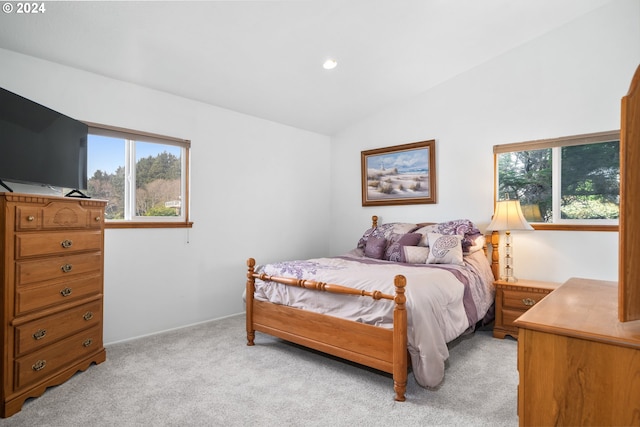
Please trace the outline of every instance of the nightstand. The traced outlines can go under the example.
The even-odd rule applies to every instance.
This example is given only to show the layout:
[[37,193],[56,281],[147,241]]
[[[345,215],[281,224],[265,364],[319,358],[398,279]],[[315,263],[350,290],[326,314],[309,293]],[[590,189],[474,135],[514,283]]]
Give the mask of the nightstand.
[[507,282],[500,280],[493,282],[496,288],[495,305],[495,322],[493,332],[493,336],[497,338],[504,338],[507,334],[516,339],[518,338],[518,328],[514,324],[515,320],[560,285],[558,283],[518,279],[518,282]]

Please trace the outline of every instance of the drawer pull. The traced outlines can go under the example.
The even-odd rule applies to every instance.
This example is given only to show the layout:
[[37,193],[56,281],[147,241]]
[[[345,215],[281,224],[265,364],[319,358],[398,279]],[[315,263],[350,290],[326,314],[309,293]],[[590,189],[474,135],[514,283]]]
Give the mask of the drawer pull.
[[70,264],[65,264],[61,266],[61,270],[65,273],[67,273],[71,271],[72,269],[72,265]]
[[93,313],[91,311],[87,311],[83,316],[84,320],[88,321],[92,319],[93,317]]
[[31,222],[35,220],[35,217],[31,215],[30,215],[28,216],[27,217],[27,221]]
[[39,329],[33,334],[33,338],[36,340],[39,340],[45,337],[47,332],[46,329]]
[[38,371],[42,370],[46,365],[46,360],[38,360],[33,366],[32,364],[32,369],[37,372]]
[[522,301],[525,306],[532,306],[536,304],[536,301],[530,298],[526,298],[522,299]]
[[88,339],[87,339],[81,344],[85,347],[89,347],[92,343],[92,339],[90,338]]
[[72,289],[68,287],[66,287],[60,291],[60,294],[64,297],[70,296],[72,293]]
[[100,218],[102,217],[98,216],[96,218],[95,216],[95,221],[98,222],[102,219]]
[[70,248],[72,245],[72,240],[70,240],[66,239],[61,242],[61,246],[64,248]]

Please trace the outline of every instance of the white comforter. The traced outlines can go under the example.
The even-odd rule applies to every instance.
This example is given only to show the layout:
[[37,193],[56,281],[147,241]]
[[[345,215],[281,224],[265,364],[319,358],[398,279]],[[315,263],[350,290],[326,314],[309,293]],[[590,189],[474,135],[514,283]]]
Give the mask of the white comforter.
[[[465,266],[403,264],[361,257],[355,252],[342,257],[325,258],[277,263],[258,267],[255,272],[264,272],[269,275],[301,278],[369,290],[377,290],[390,295],[395,294],[394,277],[399,274],[405,275],[407,282],[408,345],[414,374],[417,382],[424,387],[437,387],[444,378],[445,362],[449,355],[447,343],[474,327],[476,322],[484,317],[494,299],[493,278],[489,264],[483,253],[480,251],[464,257]],[[256,280],[254,298],[374,325],[391,328],[393,321],[393,302],[385,300],[377,301],[367,297],[338,295]]]

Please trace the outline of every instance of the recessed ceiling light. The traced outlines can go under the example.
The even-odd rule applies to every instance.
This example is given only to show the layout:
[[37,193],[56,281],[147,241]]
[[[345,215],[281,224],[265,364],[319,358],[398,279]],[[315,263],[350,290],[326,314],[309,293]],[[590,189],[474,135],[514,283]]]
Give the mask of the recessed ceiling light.
[[327,59],[323,64],[323,68],[329,70],[335,68],[337,65],[337,61],[334,59]]

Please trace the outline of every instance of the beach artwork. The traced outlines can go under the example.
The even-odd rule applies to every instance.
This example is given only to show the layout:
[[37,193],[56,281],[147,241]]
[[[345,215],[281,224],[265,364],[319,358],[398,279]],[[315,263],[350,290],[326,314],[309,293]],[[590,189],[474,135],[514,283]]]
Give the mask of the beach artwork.
[[362,206],[430,203],[435,203],[435,140],[432,140],[372,150],[362,151],[361,161],[362,171]]

